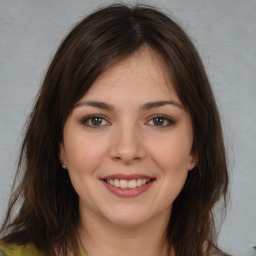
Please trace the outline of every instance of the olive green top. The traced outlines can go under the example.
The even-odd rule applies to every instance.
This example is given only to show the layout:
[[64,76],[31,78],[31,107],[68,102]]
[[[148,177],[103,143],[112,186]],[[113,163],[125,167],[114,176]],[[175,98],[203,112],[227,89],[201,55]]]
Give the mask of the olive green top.
[[[0,241],[0,256],[44,256],[44,254],[37,249],[34,245],[29,244],[25,246],[21,245],[13,244],[9,244],[5,243],[2,241]],[[86,256],[86,254],[83,249],[81,245],[79,243],[80,249],[79,256]]]

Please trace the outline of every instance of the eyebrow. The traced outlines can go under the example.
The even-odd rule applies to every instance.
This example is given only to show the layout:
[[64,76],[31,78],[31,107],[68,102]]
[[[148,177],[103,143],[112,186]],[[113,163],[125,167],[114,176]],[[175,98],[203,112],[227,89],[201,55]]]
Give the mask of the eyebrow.
[[154,102],[150,102],[143,105],[141,107],[142,110],[148,110],[159,107],[166,105],[173,105],[181,109],[183,109],[183,106],[179,103],[175,101],[158,101]]
[[95,107],[101,109],[108,110],[112,110],[115,108],[111,105],[103,102],[95,101],[80,101],[82,102],[78,102],[75,106],[75,107],[84,106],[88,106]]
[[[166,105],[172,105],[177,107],[181,109],[183,109],[183,107],[179,102],[175,101],[156,101],[154,102],[150,102],[143,104],[140,108],[140,110],[149,110],[160,107]],[[84,106],[89,106],[94,107],[105,110],[114,110],[114,106],[113,105],[98,101],[81,101],[76,104],[75,107]]]

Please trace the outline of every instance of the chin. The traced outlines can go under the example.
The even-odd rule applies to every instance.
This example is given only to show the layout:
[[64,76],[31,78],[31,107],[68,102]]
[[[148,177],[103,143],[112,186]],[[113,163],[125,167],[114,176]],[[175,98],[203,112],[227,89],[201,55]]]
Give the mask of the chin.
[[112,224],[113,225],[117,227],[124,228],[135,228],[140,226],[146,223],[148,221],[143,218],[136,218],[133,216],[128,216],[130,217],[125,217],[117,218],[109,220]]
[[158,222],[163,220],[163,218],[167,217],[167,221],[169,221],[170,211],[165,211],[164,215],[161,215],[164,213],[155,211],[151,208],[152,209],[141,209],[138,207],[121,207],[121,209],[112,209],[112,211],[105,214],[104,218],[110,223],[115,226],[117,226],[121,228],[135,228],[143,225],[147,225],[150,222],[154,222],[154,221]]
[[137,209],[135,211],[131,209],[128,209],[123,207],[122,210],[118,211],[117,210],[117,209],[102,215],[106,215],[104,217],[105,220],[115,226],[126,228],[130,228],[142,225],[146,223],[150,220],[152,216],[150,216],[146,213],[143,214],[142,212]]

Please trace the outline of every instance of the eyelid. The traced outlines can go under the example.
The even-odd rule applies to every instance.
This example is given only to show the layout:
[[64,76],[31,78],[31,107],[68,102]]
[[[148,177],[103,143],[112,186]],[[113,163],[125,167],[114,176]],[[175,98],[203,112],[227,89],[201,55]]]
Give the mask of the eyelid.
[[[92,115],[88,115],[82,118],[80,121],[81,124],[87,127],[95,129],[95,128],[97,129],[98,128],[102,128],[100,127],[111,125],[111,123],[104,115],[100,114],[90,114]],[[99,118],[107,122],[107,124],[96,126],[90,125],[86,123],[91,119],[94,119],[92,118]]]
[[147,125],[151,125],[148,123],[153,120],[155,118],[161,118],[167,121],[168,123],[167,125],[159,126],[152,124],[152,126],[159,128],[165,128],[175,124],[177,122],[174,119],[168,116],[161,114],[157,114],[152,116],[151,116],[147,122],[146,123]]

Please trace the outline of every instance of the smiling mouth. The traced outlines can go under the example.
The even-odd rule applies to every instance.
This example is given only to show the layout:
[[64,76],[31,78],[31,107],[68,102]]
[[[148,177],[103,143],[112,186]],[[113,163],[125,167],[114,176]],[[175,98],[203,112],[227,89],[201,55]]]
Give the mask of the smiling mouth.
[[103,181],[114,187],[118,188],[127,189],[127,188],[132,189],[138,187],[140,187],[147,184],[151,182],[156,179],[152,179],[146,178],[148,179],[142,178],[144,179],[133,179],[129,180],[121,179],[103,179]]

